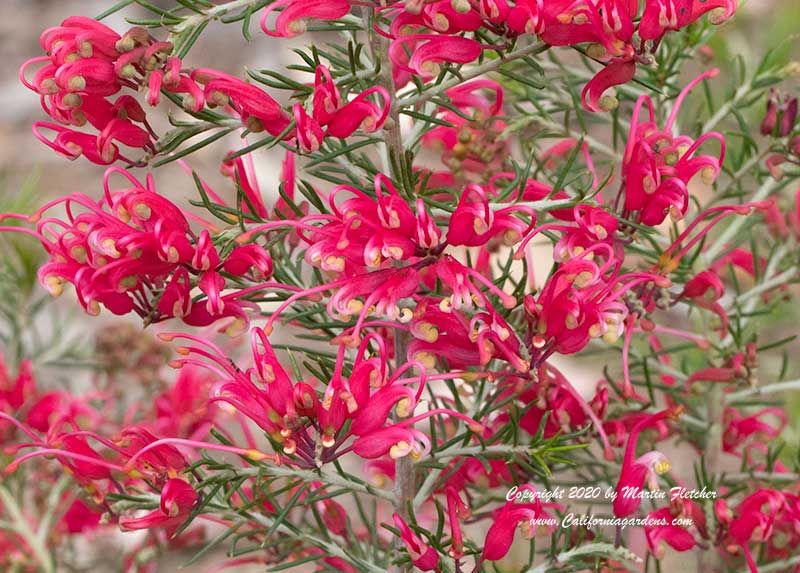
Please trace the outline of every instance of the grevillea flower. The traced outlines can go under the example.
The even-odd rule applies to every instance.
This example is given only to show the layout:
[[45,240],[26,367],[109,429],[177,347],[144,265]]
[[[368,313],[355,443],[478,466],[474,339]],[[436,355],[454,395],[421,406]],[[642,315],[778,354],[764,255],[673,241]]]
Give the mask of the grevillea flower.
[[717,0],[705,1],[683,0],[647,0],[638,29],[641,40],[658,42],[667,31],[678,30],[694,22],[707,13],[711,13],[709,20],[714,24],[719,24],[732,17],[737,7],[737,0]]
[[[462,192],[455,210],[451,216],[447,236],[447,242],[451,245],[479,246],[486,244],[489,240],[498,235],[502,235],[503,241],[506,245],[512,245],[518,242],[531,227],[535,221],[535,211],[524,206],[513,206],[493,211],[489,205],[486,191],[478,185],[469,185]],[[526,215],[531,219],[531,223],[527,224],[513,214],[517,212]]]
[[[332,215],[308,215],[296,222],[284,222],[276,225],[296,229],[301,240],[309,245],[305,257],[309,263],[336,276],[350,276],[376,268],[387,269],[392,261],[416,260],[440,246],[440,232],[420,199],[417,203],[417,214],[411,209],[388,178],[380,174],[374,180],[375,197],[351,186],[338,186],[327,196]],[[249,235],[276,227],[268,224],[250,230]],[[338,197],[348,193],[354,196],[337,203]],[[319,221],[324,223],[319,226],[313,226]]]
[[[484,48],[476,40],[459,36],[444,36],[429,34],[419,34],[399,37],[392,43],[389,54],[395,67],[418,75],[424,80],[430,80],[436,77],[440,72],[442,63],[466,64],[475,61],[481,54]],[[411,56],[409,60],[405,61],[406,48],[411,49]]]
[[[763,408],[749,415],[743,415],[734,407],[725,408],[723,421],[725,429],[723,436],[723,447],[725,451],[743,458],[749,464],[758,467],[754,453],[766,454],[768,450],[768,444],[778,438],[787,424],[786,414],[779,408],[771,407]],[[778,459],[775,463],[776,467],[781,463]]]
[[[633,114],[631,127],[622,165],[624,193],[625,197],[623,217],[634,217],[644,225],[657,225],[663,222],[668,214],[677,220],[683,217],[688,207],[688,184],[698,174],[706,185],[713,183],[721,169],[725,152],[725,141],[721,133],[711,132],[703,135],[695,141],[686,136],[674,136],[672,130],[682,103],[690,90],[702,80],[716,76],[719,70],[713,69],[698,76],[681,91],[663,128],[659,128],[655,122],[655,112],[650,98],[646,95],[638,99]],[[718,156],[698,155],[699,148],[707,141],[715,138],[722,147]],[[649,109],[649,121],[640,122],[640,114],[644,105]]]
[[762,544],[763,554],[772,560],[787,559],[792,556],[800,538],[797,531],[800,524],[800,514],[798,510],[800,498],[792,493],[769,489],[757,489],[740,502],[732,512],[721,505],[715,508],[727,518],[724,522],[727,526],[727,534],[723,543],[731,552],[735,552],[737,547],[741,548],[751,573],[759,572],[750,547],[753,543]]
[[627,517],[634,513],[639,507],[641,503],[641,492],[645,481],[651,490],[658,490],[657,476],[670,470],[670,464],[664,455],[656,451],[651,451],[635,459],[637,445],[639,434],[646,429],[662,421],[669,419],[675,420],[680,414],[681,408],[665,410],[642,419],[631,429],[626,446],[622,463],[622,470],[615,489],[616,495],[613,501],[613,512],[618,517]]
[[612,87],[627,83],[635,77],[636,66],[633,60],[623,60],[610,63],[593,77],[586,85],[581,94],[583,104],[586,109],[594,112],[609,111],[618,108],[619,101],[615,95],[611,95],[609,91]]
[[484,311],[476,313],[471,319],[463,312],[452,308],[446,299],[423,298],[418,301],[409,325],[410,331],[414,339],[409,345],[408,354],[429,368],[436,367],[438,357],[445,358],[449,367],[460,369],[472,366],[486,366],[493,358],[508,361],[517,371],[526,372],[530,365],[522,357],[521,342],[508,323],[490,306]]
[[724,338],[728,331],[728,316],[726,311],[719,301],[723,296],[725,291],[723,283],[717,274],[711,270],[707,270],[699,273],[687,282],[683,290],[677,299],[686,298],[691,299],[694,304],[701,308],[704,308],[713,312],[719,317],[720,324],[718,330],[720,337]]
[[602,422],[608,405],[608,387],[603,383],[599,383],[595,394],[588,403],[575,389],[558,369],[546,363],[540,367],[534,384],[521,378],[509,377],[503,383],[510,395],[514,393],[519,403],[527,406],[526,412],[519,419],[520,427],[534,436],[542,429],[544,437],[552,437],[561,432],[575,431],[589,424],[593,424],[604,443],[604,453],[607,458],[613,458],[614,454],[605,432]]
[[[350,12],[350,0],[280,0],[270,4],[262,13],[260,21],[262,30],[268,35],[276,37],[292,37],[304,33],[307,28],[307,19],[332,20],[342,18]],[[269,29],[267,22],[269,16],[275,9],[283,7],[275,22],[275,31]]]
[[204,98],[211,104],[231,107],[240,118],[244,126],[255,132],[265,130],[271,135],[276,136],[283,132],[290,124],[289,117],[279,104],[268,94],[259,88],[238,78],[213,69],[202,68],[194,70],[191,74],[191,79],[204,87],[203,92]]
[[528,230],[524,239],[519,248],[524,249],[528,242],[538,234],[544,231],[558,231],[562,233],[560,238],[554,247],[553,254],[555,260],[559,262],[565,262],[574,257],[578,257],[589,248],[602,243],[617,251],[614,236],[619,226],[618,220],[604,208],[585,204],[578,204],[571,210],[560,211],[556,217],[572,224],[544,224]]
[[[343,100],[328,69],[324,66],[318,66],[316,70],[312,114],[319,126],[327,127],[326,134],[339,138],[347,138],[358,129],[362,129],[366,133],[374,132],[382,127],[388,115],[390,107],[390,96],[386,89],[380,86],[374,86],[362,92],[348,102]],[[379,94],[383,105],[378,105],[367,99],[373,94]]]
[[682,552],[691,550],[698,544],[695,538],[686,528],[673,524],[675,516],[671,507],[664,507],[648,514],[648,523],[644,528],[648,546],[652,554],[658,559],[663,558],[665,551],[665,543],[676,551]]
[[[436,415],[445,415],[462,420],[475,432],[483,426],[453,409],[435,409],[410,418],[419,401],[427,377],[418,362],[408,362],[389,375],[384,341],[375,334],[368,335],[359,345],[350,377],[344,377],[343,372],[346,345],[340,345],[333,375],[319,395],[312,382],[293,381],[280,363],[264,331],[257,328],[250,333],[254,366],[247,369],[236,368],[216,345],[191,335],[174,333],[161,335],[168,340],[180,338],[192,341],[194,345],[179,347],[180,353],[189,357],[173,361],[174,366],[201,364],[221,377],[213,389],[213,401],[227,403],[259,426],[281,445],[284,453],[296,457],[300,465],[313,465],[329,462],[343,454],[342,446],[351,436],[355,438],[350,449],[365,459],[373,459],[388,455],[394,458],[410,455],[415,458],[425,455],[431,448],[430,437],[412,426],[418,421]],[[402,374],[411,367],[419,368],[422,374],[415,378],[402,378]],[[367,358],[366,352],[370,342],[375,342],[380,350],[377,355]],[[392,410],[401,420],[393,424],[389,420]]]
[[138,517],[124,517],[119,520],[121,530],[126,531],[163,527],[173,531],[188,518],[199,496],[192,486],[180,478],[172,478],[166,482],[161,491],[159,508],[145,515]]
[[[529,485],[523,485],[518,490],[529,492],[534,501],[530,503],[522,503],[515,501],[508,502],[493,512],[493,521],[486,535],[479,563],[485,560],[494,561],[502,559],[509,551],[513,542],[516,530],[520,528],[525,538],[530,539],[534,537],[539,526],[535,520],[539,520],[543,523],[554,518],[548,509],[563,509],[562,505],[555,503],[541,501],[535,488]],[[556,527],[553,525],[544,525],[543,529],[551,531]]]
[[422,571],[437,571],[439,564],[439,556],[435,549],[429,545],[418,535],[411,529],[399,514],[395,513],[392,517],[396,526],[400,531],[400,538],[407,550],[415,567]]
[[[531,352],[537,357],[533,364],[538,365],[554,352],[570,354],[584,348],[591,338],[603,337],[613,342],[623,333],[628,310],[622,299],[624,293],[639,285],[650,282],[662,286],[669,286],[671,282],[651,273],[634,273],[619,275],[620,263],[613,258],[607,245],[599,243],[582,252],[580,256],[563,263],[548,280],[537,297],[526,295],[524,303],[530,326],[529,341]],[[606,252],[607,260],[600,265],[589,259],[588,254]]]
[[736,0],[719,0],[704,2],[689,0],[646,0],[640,15],[639,3],[628,0],[588,0],[582,3],[570,0],[526,0],[515,3],[508,16],[508,26],[515,33],[538,34],[545,43],[555,46],[572,46],[587,43],[586,51],[592,58],[604,62],[605,66],[582,90],[582,103],[588,111],[607,111],[617,107],[618,101],[609,90],[614,86],[629,82],[634,76],[637,63],[650,63],[655,50],[666,32],[684,28],[707,13],[711,13],[709,20],[714,24],[720,24],[732,16],[737,6]]

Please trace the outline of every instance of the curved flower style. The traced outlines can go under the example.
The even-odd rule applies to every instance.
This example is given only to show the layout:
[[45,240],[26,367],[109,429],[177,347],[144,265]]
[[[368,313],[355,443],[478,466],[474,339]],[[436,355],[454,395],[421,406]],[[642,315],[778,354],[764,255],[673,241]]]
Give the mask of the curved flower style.
[[[307,19],[333,20],[344,17],[350,10],[350,2],[346,0],[281,0],[272,3],[263,11],[260,21],[262,30],[270,36],[283,37],[292,37],[304,33],[307,28]],[[275,30],[269,30],[267,23],[268,17],[275,9],[281,7],[283,8],[275,22]]]

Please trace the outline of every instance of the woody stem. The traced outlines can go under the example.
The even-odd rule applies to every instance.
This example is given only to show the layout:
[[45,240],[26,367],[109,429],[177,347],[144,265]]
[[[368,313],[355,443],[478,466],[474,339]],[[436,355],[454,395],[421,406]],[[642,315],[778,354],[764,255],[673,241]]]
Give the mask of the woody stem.
[[[396,97],[397,93],[394,82],[391,61],[389,57],[390,40],[375,31],[375,9],[364,6],[362,10],[362,16],[370,50],[373,67],[380,70],[376,78],[376,85],[383,87],[391,97],[390,110],[384,125],[385,142],[384,171],[389,174],[394,181],[398,183],[398,175],[396,171],[400,169],[403,152],[403,146],[399,116],[400,107]],[[381,0],[380,4],[384,7],[388,4],[387,0]]]
[[[722,455],[723,421],[724,404],[723,399],[723,386],[719,384],[713,384],[708,392],[708,406],[707,413],[708,431],[705,448],[704,461],[707,474],[714,479],[719,475]],[[698,552],[698,571],[704,571],[713,572],[718,570],[721,563],[719,552],[713,546],[710,550]],[[714,520],[710,520],[710,524],[716,523]]]
[[[410,456],[404,456],[395,460],[395,482],[394,486],[395,500],[395,510],[407,523],[410,517],[409,510],[413,502],[416,491],[416,479],[414,463]],[[395,330],[395,360],[398,368],[408,360],[407,355],[409,332],[402,330]],[[395,423],[401,421],[395,412],[393,416]],[[404,571],[401,567],[396,571]]]

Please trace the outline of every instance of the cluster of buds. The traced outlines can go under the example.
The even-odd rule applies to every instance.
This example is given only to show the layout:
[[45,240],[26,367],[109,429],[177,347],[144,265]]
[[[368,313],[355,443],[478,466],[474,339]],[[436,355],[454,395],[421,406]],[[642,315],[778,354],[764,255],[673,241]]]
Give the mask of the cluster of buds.
[[[441,153],[442,161],[456,177],[472,174],[485,178],[505,169],[508,152],[508,143],[500,137],[506,126],[505,122],[499,118],[503,113],[503,90],[501,85],[492,80],[481,79],[467,82],[446,91],[449,101],[448,107],[439,109],[438,117],[449,125],[439,125],[427,132],[422,139],[423,144]],[[485,96],[484,91],[491,92],[491,98]]]
[[772,137],[776,140],[776,152],[769,155],[765,161],[765,165],[774,179],[781,180],[785,174],[780,166],[785,164],[796,165],[800,164],[800,136],[796,132],[796,123],[798,112],[798,99],[789,94],[780,92],[773,88],[768,96],[765,114],[760,127],[761,135]]

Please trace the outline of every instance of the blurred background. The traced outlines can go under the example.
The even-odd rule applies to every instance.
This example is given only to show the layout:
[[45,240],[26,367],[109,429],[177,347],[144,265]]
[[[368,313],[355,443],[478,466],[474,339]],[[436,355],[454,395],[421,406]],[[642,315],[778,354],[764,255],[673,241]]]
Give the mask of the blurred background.
[[[18,80],[18,68],[25,60],[40,54],[39,35],[44,28],[57,25],[70,15],[96,16],[114,4],[114,0],[1,0],[0,37],[0,205],[0,211],[24,209],[76,191],[97,197],[101,193],[104,168],[80,159],[72,163],[43,145],[31,134],[30,124],[44,118],[37,96],[26,89]],[[105,312],[98,318],[87,317],[71,299],[69,291],[44,316],[44,328],[60,345],[57,349],[45,341],[36,347],[41,352],[36,365],[46,367],[46,376],[36,370],[43,386],[56,387],[68,381],[75,382],[70,365],[81,366],[90,358],[102,361],[104,351],[107,359],[118,362],[126,355],[138,360],[142,356],[130,354],[131,342],[137,335],[124,326],[124,321]],[[712,42],[717,67],[728,68],[731,55],[742,55],[749,68],[760,59],[769,46],[788,38],[792,43],[791,58],[800,62],[800,42],[791,36],[800,30],[800,2],[796,0],[749,0],[742,3],[739,13]],[[243,77],[245,68],[276,68],[291,63],[293,56],[285,39],[277,50],[275,41],[255,32],[250,44],[242,38],[238,26],[225,26],[217,23],[209,26],[186,60],[186,66],[212,67]],[[42,298],[43,293],[29,272],[24,281],[0,280],[0,303],[10,314],[25,317],[25,305]],[[213,187],[231,188],[219,172],[219,160],[225,151],[242,145],[234,135],[190,157],[190,165]],[[172,200],[184,203],[196,197],[196,190],[190,177],[178,165],[170,164],[156,173],[157,190]],[[268,151],[260,150],[255,157],[260,184],[268,203],[277,196],[277,185],[283,153],[279,148]],[[124,18],[145,15],[134,6],[112,16],[104,23],[118,29],[125,27]],[[796,334],[797,316],[784,316],[780,321],[773,316],[777,329]],[[584,369],[585,383],[594,383],[598,377],[596,369]],[[677,570],[690,571],[695,562],[692,558],[689,565],[675,564]],[[13,243],[34,247],[35,241],[22,238]],[[312,36],[303,36],[292,41],[301,44],[312,42]],[[202,563],[185,571],[208,571],[208,566]],[[172,571],[178,563],[168,562],[159,571]],[[789,431],[796,442],[798,425],[795,421]],[[8,243],[0,242],[2,258],[6,258]],[[800,399],[796,399],[792,409],[800,415]],[[582,368],[573,366],[570,371],[581,377]],[[35,269],[37,260],[28,259],[28,269]],[[172,6],[171,2],[153,1],[155,5]],[[165,121],[163,126],[154,125],[156,131],[164,133]]]

